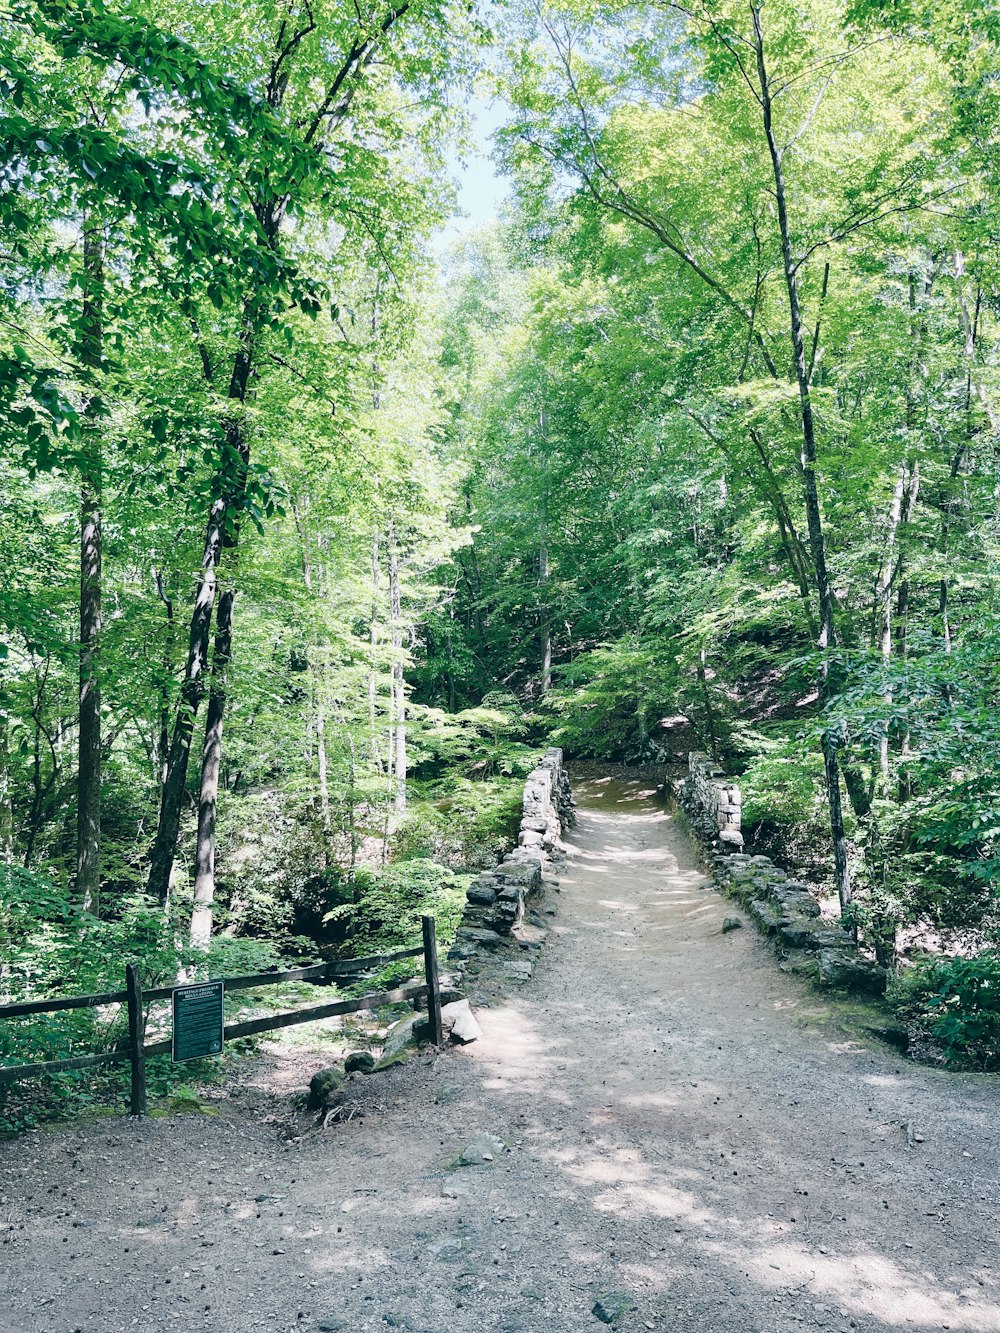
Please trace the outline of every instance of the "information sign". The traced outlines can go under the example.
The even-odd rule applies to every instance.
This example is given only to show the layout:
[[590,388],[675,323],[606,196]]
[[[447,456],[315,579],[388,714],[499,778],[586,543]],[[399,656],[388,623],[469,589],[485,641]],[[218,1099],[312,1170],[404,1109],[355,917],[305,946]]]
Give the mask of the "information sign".
[[172,995],[173,1016],[172,1035],[172,1057],[175,1063],[220,1054],[223,1048],[224,1019],[223,1012],[224,982],[219,981],[174,988]]

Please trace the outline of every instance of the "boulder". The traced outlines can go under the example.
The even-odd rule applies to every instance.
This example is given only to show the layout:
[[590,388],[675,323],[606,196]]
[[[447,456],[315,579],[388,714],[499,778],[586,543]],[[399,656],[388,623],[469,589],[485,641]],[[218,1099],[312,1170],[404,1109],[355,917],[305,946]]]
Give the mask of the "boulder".
[[818,958],[821,979],[827,985],[879,995],[885,992],[887,981],[887,971],[877,964],[859,956],[853,946],[849,944],[838,948],[831,947],[820,949]]
[[337,1104],[342,1096],[342,1090],[346,1082],[346,1076],[343,1070],[336,1066],[332,1066],[317,1072],[310,1080],[308,1102],[308,1108],[314,1110],[327,1109]]
[[364,1051],[350,1053],[345,1062],[344,1069],[347,1074],[358,1072],[367,1074],[373,1070],[375,1063],[375,1058],[370,1052]]
[[473,1015],[468,999],[462,999],[442,1006],[442,1027],[449,1033],[452,1040],[460,1044],[469,1044],[482,1036],[482,1031]]
[[426,1039],[428,1027],[428,1018],[424,1015],[413,1013],[394,1024],[387,1035],[379,1065],[383,1065],[385,1061],[390,1060],[409,1046],[415,1045],[421,1040]]

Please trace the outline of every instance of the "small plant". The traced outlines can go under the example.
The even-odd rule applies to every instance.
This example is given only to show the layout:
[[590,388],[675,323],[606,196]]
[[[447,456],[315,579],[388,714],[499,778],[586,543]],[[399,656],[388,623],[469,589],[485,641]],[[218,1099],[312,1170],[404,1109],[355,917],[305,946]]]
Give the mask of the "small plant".
[[948,1062],[988,1070],[1000,1069],[1000,950],[991,949],[972,957],[923,957],[897,978],[890,996],[899,1016],[937,1042]]

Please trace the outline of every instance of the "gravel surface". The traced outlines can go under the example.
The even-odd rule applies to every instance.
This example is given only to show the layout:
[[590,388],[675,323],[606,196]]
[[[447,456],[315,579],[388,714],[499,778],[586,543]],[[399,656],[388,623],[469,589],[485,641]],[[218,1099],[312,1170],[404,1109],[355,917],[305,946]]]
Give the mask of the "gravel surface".
[[848,1036],[837,1010],[779,971],[769,950],[749,928],[720,931],[734,908],[706,886],[684,831],[635,782],[591,780],[577,790],[582,818],[572,834],[549,938],[530,982],[479,1014],[484,1040],[349,1084],[345,1111],[354,1117],[290,1142],[289,1086],[302,1087],[315,1067],[298,1051],[273,1056],[212,1116],[190,1115],[138,1123],[119,1118],[0,1145],[0,1327],[17,1333],[134,1330],[409,1330],[413,1333],[594,1333],[609,1319],[622,1330],[938,1329],[1000,1331],[997,1081],[919,1068]]

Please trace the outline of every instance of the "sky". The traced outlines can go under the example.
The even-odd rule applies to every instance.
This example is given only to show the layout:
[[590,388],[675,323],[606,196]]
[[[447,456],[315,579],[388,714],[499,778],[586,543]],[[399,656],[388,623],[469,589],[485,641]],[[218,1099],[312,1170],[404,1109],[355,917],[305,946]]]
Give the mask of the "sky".
[[458,201],[460,215],[452,219],[443,227],[436,240],[437,249],[445,250],[457,239],[479,227],[488,225],[497,218],[500,205],[509,193],[509,180],[498,176],[491,157],[490,135],[504,123],[508,108],[480,97],[473,97],[467,109],[470,116],[473,145],[463,162],[455,152],[449,156],[449,171],[458,184]]

